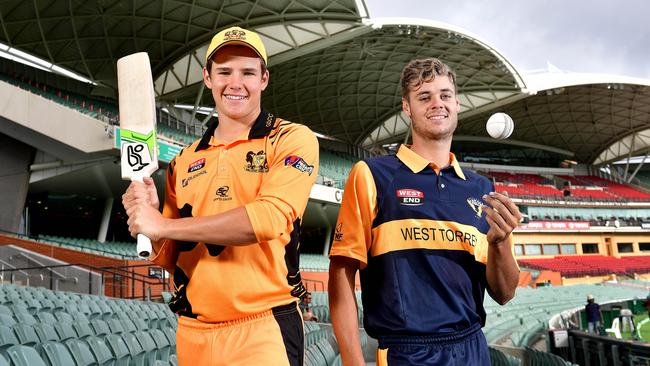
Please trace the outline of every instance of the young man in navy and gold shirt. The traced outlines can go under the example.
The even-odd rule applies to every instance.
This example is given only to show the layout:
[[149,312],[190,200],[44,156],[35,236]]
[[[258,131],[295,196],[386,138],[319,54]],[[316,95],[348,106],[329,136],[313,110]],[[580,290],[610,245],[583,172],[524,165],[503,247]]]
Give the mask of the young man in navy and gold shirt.
[[332,321],[345,365],[364,365],[359,339],[354,291],[355,273],[360,270],[365,329],[370,336],[378,339],[377,365],[490,365],[487,343],[480,329],[484,324],[486,315],[482,304],[485,290],[500,304],[504,304],[514,296],[519,270],[513,254],[511,233],[521,218],[519,211],[507,195],[497,193],[486,178],[461,168],[450,149],[460,107],[453,71],[436,58],[411,61],[402,72],[403,111],[412,121],[412,146],[401,146],[396,156],[385,156],[364,160],[354,166],[347,180],[331,253],[329,288]]
[[267,56],[262,41],[256,33],[235,26],[219,32],[208,47],[203,75],[205,85],[210,89],[218,111],[218,118],[212,122],[203,137],[180,152],[168,167],[163,214],[158,213],[158,202],[153,180],[147,179],[144,184],[132,183],[122,198],[129,217],[129,229],[132,234],[142,233],[152,239],[153,249],[151,260],[173,274],[176,292],[169,306],[180,315],[176,347],[180,365],[303,365],[303,325],[297,302],[305,293],[298,268],[299,225],[318,169],[318,143],[314,134],[305,126],[282,120],[261,108],[261,94],[268,84]]

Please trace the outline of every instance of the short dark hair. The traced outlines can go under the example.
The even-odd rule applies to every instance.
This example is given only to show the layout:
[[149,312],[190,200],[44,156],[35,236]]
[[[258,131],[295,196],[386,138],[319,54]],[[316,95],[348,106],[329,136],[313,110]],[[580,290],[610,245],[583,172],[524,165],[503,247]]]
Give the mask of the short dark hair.
[[455,94],[457,93],[456,76],[453,70],[447,65],[437,58],[426,58],[424,59],[416,59],[409,62],[403,69],[400,82],[402,90],[402,97],[408,100],[408,94],[411,90],[419,88],[424,82],[429,82],[435,79],[436,76],[448,76],[453,85]]

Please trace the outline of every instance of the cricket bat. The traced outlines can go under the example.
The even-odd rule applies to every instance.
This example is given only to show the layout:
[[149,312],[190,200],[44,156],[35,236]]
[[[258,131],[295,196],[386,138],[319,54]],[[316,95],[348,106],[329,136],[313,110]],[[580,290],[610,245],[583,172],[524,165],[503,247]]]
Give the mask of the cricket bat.
[[[141,52],[122,57],[117,62],[119,105],[121,164],[121,179],[142,182],[144,177],[149,176],[158,169],[156,129],[155,96],[149,58],[147,52]],[[145,235],[137,234],[137,252],[140,257],[148,258],[152,250],[151,241]]]

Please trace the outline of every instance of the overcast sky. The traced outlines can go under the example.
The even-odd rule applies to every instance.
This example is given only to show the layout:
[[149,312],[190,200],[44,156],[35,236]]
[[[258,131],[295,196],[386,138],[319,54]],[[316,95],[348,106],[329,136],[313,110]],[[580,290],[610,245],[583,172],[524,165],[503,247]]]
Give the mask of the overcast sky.
[[365,0],[372,18],[385,17],[400,17],[421,18],[443,22],[460,27],[474,34],[498,50],[521,71],[546,68],[547,61],[561,69],[569,71],[613,74],[645,78],[650,79],[650,0],[623,0],[617,1],[591,0],[463,0],[447,1],[425,0]]

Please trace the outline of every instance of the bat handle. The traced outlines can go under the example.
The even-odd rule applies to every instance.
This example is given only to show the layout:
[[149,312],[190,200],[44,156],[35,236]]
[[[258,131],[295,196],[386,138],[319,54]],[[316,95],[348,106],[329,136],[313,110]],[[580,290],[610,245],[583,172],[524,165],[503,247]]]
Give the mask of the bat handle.
[[[147,259],[150,255],[152,251],[152,247],[151,240],[146,236],[142,234],[137,234],[137,243],[136,250],[137,248],[137,253],[140,258]],[[134,176],[131,181],[143,182],[143,176]]]
[[142,234],[138,234],[137,237],[137,250],[138,256],[144,259],[148,258],[150,255],[152,250],[152,246],[151,241],[149,238]]

